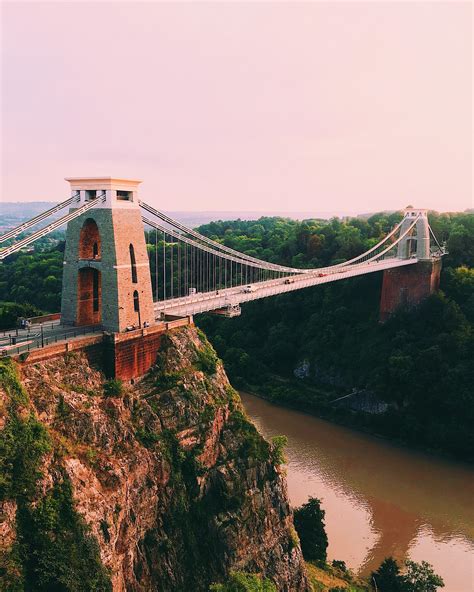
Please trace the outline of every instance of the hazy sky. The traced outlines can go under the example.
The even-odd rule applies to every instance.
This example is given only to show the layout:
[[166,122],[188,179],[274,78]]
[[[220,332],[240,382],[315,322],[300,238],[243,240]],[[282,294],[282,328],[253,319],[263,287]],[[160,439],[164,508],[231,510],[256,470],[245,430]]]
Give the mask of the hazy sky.
[[165,210],[340,210],[360,212],[403,207],[409,203],[440,210],[472,208],[472,3],[443,2],[185,3],[132,2],[17,2],[2,2],[2,199],[7,200],[61,200],[69,194],[63,177],[109,175],[143,179],[142,197]]

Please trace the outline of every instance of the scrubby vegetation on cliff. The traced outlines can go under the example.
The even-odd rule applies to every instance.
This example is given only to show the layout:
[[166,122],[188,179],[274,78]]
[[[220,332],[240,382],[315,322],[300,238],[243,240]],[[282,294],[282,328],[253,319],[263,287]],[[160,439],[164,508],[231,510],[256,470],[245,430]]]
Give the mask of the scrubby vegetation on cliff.
[[76,511],[69,478],[59,467],[55,485],[46,493],[42,491],[43,466],[46,455],[54,453],[53,446],[48,430],[36,417],[28,396],[20,382],[14,363],[3,359],[0,363],[0,390],[4,395],[2,400],[4,425],[0,433],[0,502],[4,517],[9,515],[14,525],[0,551],[0,587],[7,592],[66,590],[78,590],[104,592],[112,589],[109,577],[100,560],[99,548],[83,519]]

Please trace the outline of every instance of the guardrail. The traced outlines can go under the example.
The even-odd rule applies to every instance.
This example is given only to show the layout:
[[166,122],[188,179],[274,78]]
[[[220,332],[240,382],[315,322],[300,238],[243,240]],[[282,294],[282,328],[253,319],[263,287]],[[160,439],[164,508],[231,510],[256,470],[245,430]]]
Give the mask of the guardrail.
[[29,326],[24,328],[20,327],[5,329],[7,330],[0,331],[0,336],[5,337],[20,337],[24,335],[28,335],[32,333],[36,333],[39,327],[43,326],[43,330],[52,330],[60,324],[59,321],[54,322],[54,319],[43,322],[37,321]]
[[33,335],[25,336],[25,340],[18,343],[9,344],[4,346],[0,345],[0,356],[17,355],[29,352],[37,349],[41,349],[53,344],[64,342],[77,337],[98,333],[104,331],[100,325],[92,325],[94,326],[78,327],[72,328],[49,336],[37,332]]

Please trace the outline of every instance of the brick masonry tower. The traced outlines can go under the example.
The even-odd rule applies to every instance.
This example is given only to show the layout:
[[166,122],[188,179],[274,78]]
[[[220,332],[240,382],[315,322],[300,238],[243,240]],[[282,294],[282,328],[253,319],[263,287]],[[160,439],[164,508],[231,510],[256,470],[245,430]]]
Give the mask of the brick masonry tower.
[[96,324],[111,332],[121,332],[132,326],[139,328],[155,322],[149,264],[137,192],[139,181],[101,177],[97,178],[67,178],[73,194],[80,193],[80,201],[76,207],[80,207],[90,200],[98,200],[97,205],[69,223],[67,227],[63,275],[63,285],[61,309],[61,324],[81,326]]
[[405,214],[400,231],[402,235],[409,229],[414,220],[419,216],[415,226],[398,245],[398,258],[405,259],[415,257],[419,260],[416,264],[390,269],[384,271],[380,307],[380,321],[385,321],[401,306],[414,307],[439,288],[441,265],[441,257],[432,257],[430,250],[430,232],[426,209],[417,209],[409,207],[405,210]]

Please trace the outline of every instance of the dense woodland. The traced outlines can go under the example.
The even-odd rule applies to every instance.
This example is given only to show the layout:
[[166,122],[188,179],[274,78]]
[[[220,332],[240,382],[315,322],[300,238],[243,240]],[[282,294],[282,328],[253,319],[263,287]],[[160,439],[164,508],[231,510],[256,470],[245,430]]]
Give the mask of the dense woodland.
[[[222,358],[235,385],[259,393],[273,401],[312,412],[430,449],[441,450],[462,458],[473,459],[474,381],[474,216],[470,214],[430,215],[430,221],[436,236],[446,242],[450,254],[443,259],[442,292],[431,297],[415,310],[401,310],[385,324],[379,324],[378,313],[382,274],[372,274],[247,304],[240,318],[226,319],[209,316],[198,319]],[[297,222],[272,218],[253,222],[234,222],[212,223],[201,228],[202,232],[232,247],[269,260],[297,266],[319,266],[349,258],[373,246],[400,218],[400,214],[386,215],[378,214],[366,219]],[[351,411],[328,402],[354,389],[365,389],[390,405],[381,416]]]
[[[442,292],[431,297],[415,310],[401,310],[385,324],[379,324],[378,313],[382,274],[371,274],[246,304],[241,317],[229,319],[209,315],[196,318],[218,351],[235,386],[257,392],[273,400],[422,447],[445,452],[470,460],[474,459],[474,391],[474,214],[430,214],[432,228],[440,241],[446,241],[449,253],[443,260]],[[375,244],[400,220],[401,213],[375,215],[369,218],[294,221],[280,218],[262,218],[256,221],[213,222],[199,228],[204,234],[242,252],[273,262],[300,267],[317,267],[351,258]],[[58,311],[60,300],[63,243],[56,246],[40,245],[34,252],[14,255],[0,267],[0,323],[7,328],[19,314],[31,315],[39,311]],[[389,404],[387,411],[379,415],[352,411],[329,402],[355,389],[363,389]],[[151,260],[157,246],[150,244]]]

